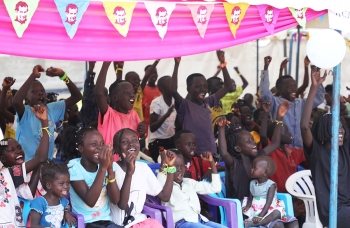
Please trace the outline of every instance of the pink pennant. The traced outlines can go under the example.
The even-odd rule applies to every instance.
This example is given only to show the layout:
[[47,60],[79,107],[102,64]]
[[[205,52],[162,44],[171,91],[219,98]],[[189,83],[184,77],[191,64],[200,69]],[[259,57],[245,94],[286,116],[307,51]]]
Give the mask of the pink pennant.
[[256,6],[258,10],[263,23],[266,29],[271,35],[274,34],[274,29],[279,15],[280,9],[276,8],[272,6],[268,5],[264,4],[266,5],[258,5]]
[[196,4],[189,4],[188,7],[191,11],[192,16],[195,24],[201,37],[204,38],[205,34],[205,33],[207,29],[211,14],[214,9],[214,4],[200,4],[202,5]]

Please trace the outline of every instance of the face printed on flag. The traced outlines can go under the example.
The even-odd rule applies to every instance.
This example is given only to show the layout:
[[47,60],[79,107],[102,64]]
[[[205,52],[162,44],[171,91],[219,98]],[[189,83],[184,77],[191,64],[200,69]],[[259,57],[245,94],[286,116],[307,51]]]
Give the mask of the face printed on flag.
[[70,23],[68,24],[72,25],[76,23],[76,18],[78,11],[78,7],[74,4],[68,4],[66,7],[66,12],[65,10],[66,16],[66,21],[64,22]]
[[208,11],[206,6],[200,5],[202,6],[199,6],[197,11],[198,23],[202,24],[206,24],[207,22],[207,11]]
[[304,12],[303,8],[299,9],[295,9],[296,15],[297,13],[297,18],[302,19],[304,18]]
[[235,6],[232,11],[231,16],[232,21],[230,22],[236,25],[239,23],[239,18],[241,14],[241,8],[239,6]]
[[16,18],[15,21],[21,24],[21,25],[25,23],[26,23],[27,19],[28,7],[27,3],[22,1],[20,1],[16,4],[15,9]]
[[156,16],[158,21],[157,25],[161,26],[163,27],[167,25],[168,19],[168,15],[167,10],[163,7],[159,7],[156,11]]
[[117,6],[114,10],[113,16],[115,17],[115,23],[121,25],[125,25],[126,21],[126,13],[124,8],[119,6]]
[[273,8],[271,7],[267,7],[266,9],[265,16],[266,22],[270,24],[273,22],[274,12]]

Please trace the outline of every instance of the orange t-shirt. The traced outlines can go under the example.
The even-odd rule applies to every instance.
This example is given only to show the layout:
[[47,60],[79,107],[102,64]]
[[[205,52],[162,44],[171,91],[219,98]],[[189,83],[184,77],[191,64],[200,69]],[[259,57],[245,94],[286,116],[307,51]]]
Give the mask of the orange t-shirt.
[[153,87],[146,85],[143,91],[142,106],[143,113],[145,124],[146,122],[146,133],[145,138],[147,137],[148,129],[150,118],[150,106],[153,100],[157,97],[161,96],[161,92],[159,90],[157,86]]

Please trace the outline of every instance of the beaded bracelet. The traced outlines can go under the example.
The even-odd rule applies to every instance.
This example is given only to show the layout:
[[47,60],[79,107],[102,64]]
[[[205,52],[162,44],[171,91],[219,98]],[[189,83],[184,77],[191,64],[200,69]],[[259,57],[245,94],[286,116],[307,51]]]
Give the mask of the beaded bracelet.
[[41,136],[42,138],[43,134],[42,130],[45,130],[50,138],[52,135],[49,130],[49,127],[43,127],[45,128],[41,128]]
[[276,120],[275,123],[276,121],[276,125],[281,124],[283,127],[283,121],[280,121]]

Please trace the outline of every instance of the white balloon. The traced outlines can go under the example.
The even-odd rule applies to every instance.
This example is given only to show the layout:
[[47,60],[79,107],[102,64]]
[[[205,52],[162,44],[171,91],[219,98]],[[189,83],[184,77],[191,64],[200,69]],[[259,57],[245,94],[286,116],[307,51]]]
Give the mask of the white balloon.
[[346,51],[346,44],[343,36],[334,30],[330,29],[323,29],[312,34],[307,44],[307,53],[308,57],[313,65],[315,65],[320,68],[326,69],[334,67],[340,63],[344,59]]

